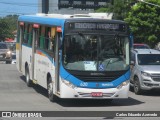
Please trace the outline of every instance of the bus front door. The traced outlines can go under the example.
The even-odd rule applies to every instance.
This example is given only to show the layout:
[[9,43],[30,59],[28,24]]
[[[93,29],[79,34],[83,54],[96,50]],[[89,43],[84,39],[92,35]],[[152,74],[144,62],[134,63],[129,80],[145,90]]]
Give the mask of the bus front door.
[[60,81],[59,77],[60,71],[60,46],[61,42],[62,34],[61,32],[57,32],[55,43],[56,44],[55,47],[56,45],[55,52],[55,93],[59,94],[60,90],[60,84],[59,79]]

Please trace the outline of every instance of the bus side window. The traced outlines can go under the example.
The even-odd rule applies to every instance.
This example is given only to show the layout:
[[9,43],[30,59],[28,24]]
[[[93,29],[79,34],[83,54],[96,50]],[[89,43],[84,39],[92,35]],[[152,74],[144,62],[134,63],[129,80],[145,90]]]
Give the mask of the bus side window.
[[32,36],[33,32],[32,34],[33,30],[32,26],[33,25],[29,24],[28,33],[28,44],[31,45],[32,45],[32,40],[33,34]]
[[40,32],[39,41],[39,47],[42,49],[44,49],[44,45],[45,35],[44,37],[45,33],[45,27],[43,26],[41,26],[41,28],[39,32]]
[[55,34],[56,30],[55,32],[56,28],[54,27],[52,27],[50,33],[50,38],[49,43],[50,41],[49,46],[49,50],[53,52],[54,52],[55,42]]
[[25,23],[25,25],[23,35],[23,43],[28,43],[28,36],[27,38],[28,34],[27,35],[28,28],[28,24]]
[[46,27],[45,30],[45,39],[44,44],[45,50],[49,50],[49,47],[51,35],[51,28],[50,27]]

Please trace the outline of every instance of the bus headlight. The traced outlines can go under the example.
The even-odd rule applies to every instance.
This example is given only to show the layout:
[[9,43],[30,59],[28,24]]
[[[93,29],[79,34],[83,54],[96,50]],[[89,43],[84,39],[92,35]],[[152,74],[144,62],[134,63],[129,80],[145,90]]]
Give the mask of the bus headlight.
[[69,87],[73,89],[77,87],[70,82],[66,80],[62,79],[62,82]]
[[122,82],[118,87],[117,85],[117,89],[121,89],[123,86],[127,86],[129,84],[129,80]]

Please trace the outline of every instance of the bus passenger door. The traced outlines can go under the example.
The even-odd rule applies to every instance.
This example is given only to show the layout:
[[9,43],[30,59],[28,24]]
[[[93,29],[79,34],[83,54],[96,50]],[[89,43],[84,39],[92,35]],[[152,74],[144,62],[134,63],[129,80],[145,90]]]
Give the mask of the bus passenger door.
[[55,44],[56,48],[55,46],[55,93],[59,93],[60,91],[60,84],[59,80],[60,68],[60,47],[62,35],[62,33],[57,30]]

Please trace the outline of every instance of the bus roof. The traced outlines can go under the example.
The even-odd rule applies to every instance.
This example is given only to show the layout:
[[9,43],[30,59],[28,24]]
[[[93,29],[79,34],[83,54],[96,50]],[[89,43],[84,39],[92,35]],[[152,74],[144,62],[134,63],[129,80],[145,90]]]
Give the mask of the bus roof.
[[94,22],[98,21],[96,22],[107,22],[107,21],[111,23],[123,23],[124,25],[124,21],[118,20],[113,20],[98,18],[92,17],[92,16],[79,14],[75,15],[70,15],[54,14],[40,14],[36,15],[23,15],[19,16],[18,21],[22,21],[26,22],[35,23],[48,25],[52,25],[63,26],[66,20],[67,21],[80,21],[82,20],[86,22],[86,21],[90,22],[90,21]]

